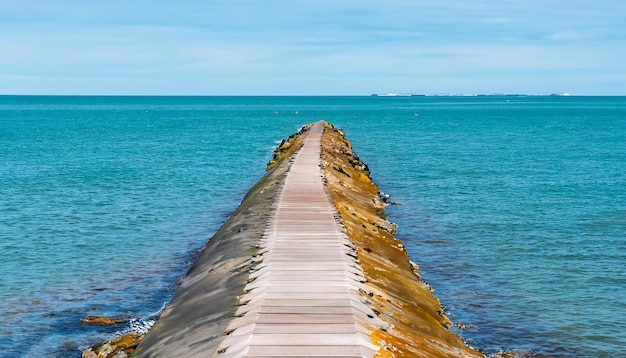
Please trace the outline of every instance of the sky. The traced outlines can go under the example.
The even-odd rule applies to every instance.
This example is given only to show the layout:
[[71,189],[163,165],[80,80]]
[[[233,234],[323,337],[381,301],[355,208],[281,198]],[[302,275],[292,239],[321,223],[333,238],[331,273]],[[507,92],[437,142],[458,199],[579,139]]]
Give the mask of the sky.
[[106,0],[0,0],[0,94],[141,95],[368,95],[373,93],[468,94],[514,93],[537,94],[568,93],[575,95],[626,95],[626,1],[620,0],[332,0]]

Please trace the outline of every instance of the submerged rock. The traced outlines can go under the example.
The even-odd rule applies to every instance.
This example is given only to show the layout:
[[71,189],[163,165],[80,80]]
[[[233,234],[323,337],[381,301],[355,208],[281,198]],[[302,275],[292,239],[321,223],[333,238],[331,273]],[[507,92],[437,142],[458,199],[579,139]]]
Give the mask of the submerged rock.
[[88,316],[85,318],[80,320],[81,323],[87,325],[94,325],[101,326],[114,325],[128,322],[130,320],[128,319],[113,319],[105,317],[95,316]]

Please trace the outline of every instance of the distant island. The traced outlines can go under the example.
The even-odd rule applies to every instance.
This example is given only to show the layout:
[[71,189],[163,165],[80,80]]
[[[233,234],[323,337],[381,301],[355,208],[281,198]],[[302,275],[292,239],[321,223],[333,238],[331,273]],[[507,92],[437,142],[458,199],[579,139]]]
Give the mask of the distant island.
[[[426,94],[404,93],[375,93],[370,96],[379,97],[409,97],[418,96],[425,97],[423,96],[440,97],[467,97],[490,96],[515,96],[519,97],[532,96],[528,94],[504,93],[480,94],[467,93],[457,94],[446,93],[432,94]],[[547,95],[534,95],[537,96],[572,96],[566,92],[564,93],[555,93]]]

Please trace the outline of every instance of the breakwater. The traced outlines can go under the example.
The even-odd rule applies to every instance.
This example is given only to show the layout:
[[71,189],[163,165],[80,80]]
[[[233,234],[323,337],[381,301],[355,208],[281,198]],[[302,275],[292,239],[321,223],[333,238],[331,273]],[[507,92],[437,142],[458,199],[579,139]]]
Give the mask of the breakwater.
[[[178,356],[277,356],[281,350],[286,355],[325,353],[333,356],[349,354],[353,356],[478,357],[482,355],[468,347],[448,329],[451,324],[428,286],[419,279],[415,265],[410,262],[403,244],[393,237],[395,226],[386,220],[378,188],[371,180],[367,167],[353,152],[350,144],[341,131],[326,123],[320,122],[306,127],[283,143],[275,152],[267,173],[250,191],[240,206],[209,242],[189,271],[171,302],[150,332],[131,356],[136,357]],[[288,227],[287,236],[298,236],[299,230],[292,217],[282,224],[276,222],[281,213],[294,215],[293,203],[282,208],[286,183],[293,174],[303,143],[310,140],[312,132],[321,134],[316,150],[318,158],[315,163],[308,163],[309,168],[319,168],[303,176],[319,176],[328,205],[332,202],[331,225],[336,228],[338,243],[322,241],[323,251],[317,255],[310,252],[316,245],[311,241],[304,243],[298,253],[291,245],[286,253],[296,258],[291,264],[310,262],[322,265],[306,267],[307,274],[299,276],[283,265],[279,280],[260,278],[267,266],[277,266],[281,259],[268,260],[274,253],[279,224]],[[284,302],[280,305],[267,305],[255,299],[272,294],[278,300],[288,292],[301,294],[298,303],[316,301],[305,305]],[[342,261],[326,262],[330,246],[335,247]],[[268,327],[274,328],[283,325],[283,333],[267,332]],[[346,304],[338,301],[344,293],[350,296]],[[295,216],[311,216],[297,211]],[[291,181],[300,184],[302,177]],[[268,339],[259,341],[259,335]],[[294,270],[305,270],[300,266]]]

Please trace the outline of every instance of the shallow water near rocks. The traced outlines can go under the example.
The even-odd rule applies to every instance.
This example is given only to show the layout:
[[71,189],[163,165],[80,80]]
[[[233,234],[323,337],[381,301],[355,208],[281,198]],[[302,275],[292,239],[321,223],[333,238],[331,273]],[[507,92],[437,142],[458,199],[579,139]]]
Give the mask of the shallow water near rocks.
[[422,276],[435,290],[451,319],[466,326],[456,331],[473,346],[489,353],[515,349],[575,357],[618,356],[626,344],[621,328],[626,317],[626,243],[626,98],[620,97],[184,97],[69,97],[1,96],[0,103],[0,281],[0,357],[40,356],[79,357],[81,349],[131,327],[87,327],[78,321],[88,315],[149,319],[171,297],[179,280],[202,247],[261,175],[275,145],[305,124],[324,119],[343,129],[383,191],[404,205],[387,207],[388,218],[399,225],[397,237],[404,241],[413,260],[420,264]]

